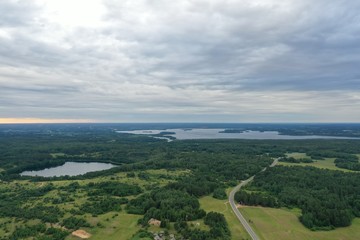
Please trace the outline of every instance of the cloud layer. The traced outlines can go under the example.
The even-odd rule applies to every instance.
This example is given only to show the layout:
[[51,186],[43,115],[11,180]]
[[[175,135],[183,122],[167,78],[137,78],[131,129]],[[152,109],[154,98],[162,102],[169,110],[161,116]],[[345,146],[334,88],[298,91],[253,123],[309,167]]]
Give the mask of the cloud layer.
[[51,0],[24,1],[6,0],[0,2],[0,118],[75,119],[105,122],[190,121],[219,122],[357,122],[360,118],[360,2],[353,0],[319,1],[275,0],[182,1],[108,0]]

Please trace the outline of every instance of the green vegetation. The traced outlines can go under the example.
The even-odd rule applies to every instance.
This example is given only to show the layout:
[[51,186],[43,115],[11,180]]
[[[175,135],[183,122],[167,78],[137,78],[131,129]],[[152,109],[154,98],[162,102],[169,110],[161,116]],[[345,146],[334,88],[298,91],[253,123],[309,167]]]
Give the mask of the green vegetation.
[[335,159],[335,161],[334,162],[337,167],[346,169],[356,171],[360,171],[360,165],[358,157],[353,155],[347,155],[349,156],[344,156],[340,158]]
[[[356,174],[337,171],[327,171],[300,166],[308,165],[338,169],[342,167],[344,171],[356,170],[355,156],[359,153],[360,141],[342,140],[304,140],[298,141],[252,140],[196,140],[168,142],[143,136],[116,133],[104,127],[86,128],[64,128],[60,127],[44,131],[0,131],[0,233],[1,239],[77,239],[69,234],[74,230],[83,229],[90,233],[93,239],[151,239],[151,232],[160,232],[190,239],[248,239],[247,235],[228,205],[226,191],[271,164],[274,158],[283,158],[281,165],[295,165],[299,168],[276,167],[257,175],[253,183],[248,187],[236,195],[237,200],[250,204],[277,207],[294,207],[303,210],[299,217],[304,225],[315,230],[336,228],[356,223],[360,210]],[[19,176],[23,170],[33,170],[60,165],[69,160],[74,161],[104,162],[118,164],[116,168],[72,177],[67,176],[48,178]],[[152,218],[162,221],[160,226],[149,226],[148,221]],[[301,225],[295,216],[297,223]]]
[[338,170],[346,172],[352,172],[352,170],[341,168],[335,165],[335,158],[323,158],[318,160],[314,159],[312,159],[305,153],[288,153],[285,155],[289,158],[295,158],[296,160],[301,159],[309,159],[312,161],[306,161],[300,162],[302,161],[286,162],[279,162],[278,165],[289,166],[311,166],[323,169],[336,170]]
[[217,199],[223,199],[221,200],[227,199],[227,196],[225,190],[222,188],[218,188],[216,189],[215,189],[213,193],[213,197]]
[[71,217],[64,219],[62,224],[65,228],[70,229],[77,229],[81,227],[91,227],[89,223],[84,219],[83,218],[79,218],[71,216]]
[[[125,240],[132,239],[133,235],[137,233],[141,228],[138,224],[138,220],[142,217],[138,215],[128,214],[123,211],[118,213],[110,213],[104,214],[92,219],[94,226],[98,224],[96,223],[101,223],[101,227],[94,227],[87,231],[92,234],[91,239],[96,240],[101,240],[105,239],[110,240],[116,240],[123,239]],[[67,237],[71,239],[77,240],[78,238]],[[138,239],[137,237],[133,239]],[[143,239],[149,240],[147,238]]]
[[90,213],[95,216],[101,214],[107,213],[113,211],[121,211],[121,204],[125,204],[129,201],[125,198],[121,198],[103,197],[90,197],[92,198],[88,198],[86,202],[79,207],[79,212],[73,211],[73,213],[83,214],[81,213]]
[[343,169],[336,166],[334,162],[335,159],[333,158],[326,158],[322,160],[315,160],[311,163],[293,163],[279,162],[278,165],[283,166],[310,166],[322,169],[337,170],[345,172],[352,172],[351,170]]
[[180,233],[187,239],[202,240],[220,239],[225,240],[229,240],[231,236],[228,226],[223,214],[214,212],[209,212],[204,219],[204,223],[210,227],[210,231],[206,231],[197,229],[190,229],[186,221],[177,221],[174,225],[175,229]]
[[[72,181],[70,180],[39,182],[30,182],[26,180],[20,180],[5,182],[0,182],[0,191],[1,193],[0,204],[1,211],[0,216],[0,235],[5,239],[22,239],[26,236],[42,239],[46,239],[47,235],[51,239],[63,239],[70,234],[68,231],[64,231],[60,228],[63,226],[70,230],[75,230],[79,228],[85,229],[93,235],[91,239],[103,239],[103,236],[107,236],[106,239],[128,239],[142,227],[137,224],[140,216],[124,213],[121,206],[125,206],[129,200],[116,195],[130,195],[141,192],[146,188],[150,188],[153,184],[137,177],[130,179],[126,178],[126,173],[117,173],[119,174],[83,180]],[[149,175],[151,180],[159,184],[159,186],[164,186],[180,176],[187,173],[187,171],[167,171],[163,169],[156,170],[142,171]],[[113,185],[126,186],[121,190],[128,189],[127,193],[118,194],[117,188],[106,188]],[[100,186],[104,187],[104,191],[98,192],[100,194],[94,195],[94,193],[98,191]],[[46,227],[44,232],[42,228],[36,227],[36,223]],[[49,226],[50,223],[55,223],[54,227]],[[77,239],[72,237],[67,237],[70,239]],[[136,171],[134,175],[139,175]],[[110,192],[109,189],[115,190]]]
[[215,211],[223,214],[228,224],[229,229],[231,233],[231,240],[243,239],[247,239],[249,238],[247,233],[243,227],[239,222],[232,210],[228,202],[228,201],[221,200],[215,199],[210,196],[206,196],[199,199],[201,208],[205,210],[207,212]]
[[310,163],[315,162],[312,159],[308,158],[302,158],[286,157],[281,157],[283,158],[279,158],[279,162],[295,163]]
[[253,182],[235,195],[236,201],[249,205],[259,205],[273,207],[297,207],[302,210],[302,214],[298,219],[307,227],[314,230],[329,230],[338,227],[342,227],[349,226],[354,217],[360,217],[360,202],[359,198],[360,192],[360,179],[356,173],[345,173],[338,171],[331,171],[308,167],[287,167],[279,166],[260,173],[255,178]]
[[202,218],[207,214],[202,210],[200,210],[200,206],[198,200],[185,192],[180,191],[176,190],[166,189],[161,189],[150,192],[150,194],[145,194],[135,199],[130,200],[129,204],[127,206],[127,212],[133,214],[140,214],[145,216],[141,222],[143,225],[147,225],[147,222],[152,218],[154,218],[163,221],[169,221],[173,222],[180,221],[189,221],[198,219]]
[[15,231],[11,234],[9,238],[10,240],[25,239],[31,237],[36,237],[36,239],[43,240],[50,240],[48,239],[57,240],[63,240],[69,233],[66,231],[59,229],[51,227],[50,228],[46,228],[45,224],[39,224],[31,226],[24,225],[26,226],[21,226],[15,229]]
[[251,207],[246,206],[239,209],[243,215],[250,223],[252,227],[261,239],[266,240],[275,240],[284,239],[301,240],[305,239],[312,240],[317,240],[321,239],[328,240],[337,240],[341,239],[352,240],[356,240],[360,238],[360,219],[356,217],[353,221],[351,226],[339,228],[331,231],[311,231],[299,222],[298,218],[301,214],[301,211],[297,209],[288,209],[284,208],[278,209],[275,208]]
[[139,194],[143,191],[142,190],[139,186],[135,185],[130,185],[125,183],[113,182],[109,181],[107,182],[93,183],[89,183],[87,186],[88,195],[91,196],[99,196],[106,195],[122,197]]

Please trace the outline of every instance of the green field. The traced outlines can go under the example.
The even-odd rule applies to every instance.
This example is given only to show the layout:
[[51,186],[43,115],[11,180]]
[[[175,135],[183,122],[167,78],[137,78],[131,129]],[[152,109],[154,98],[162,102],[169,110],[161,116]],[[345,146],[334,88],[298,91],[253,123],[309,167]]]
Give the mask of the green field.
[[[338,170],[346,172],[356,172],[354,171],[340,168],[336,167],[334,162],[335,158],[326,158],[323,160],[314,160],[314,162],[310,163],[295,163],[279,162],[278,165],[289,166],[311,166],[323,169],[336,170]],[[296,159],[305,158],[311,158],[304,153],[289,153],[288,152],[287,157],[292,157]]]
[[240,211],[246,219],[250,219],[252,223],[250,223],[261,239],[266,240],[285,240],[289,239],[294,240],[304,240],[302,239],[311,240],[355,240],[360,239],[360,218],[354,219],[351,226],[330,231],[312,231],[306,228],[299,222],[298,217],[301,211],[297,210],[279,209],[259,207],[247,207],[240,207]]
[[289,166],[311,166],[324,169],[334,170],[338,170],[346,172],[353,172],[353,171],[336,167],[334,163],[335,158],[327,158],[323,160],[314,160],[314,162],[310,163],[295,163],[279,162],[278,165]]
[[[101,240],[105,239],[110,240],[127,240],[131,238],[140,228],[136,221],[142,216],[138,215],[127,214],[123,211],[113,218],[115,212],[101,215],[101,217],[90,219],[88,220],[93,224],[97,224],[99,221],[103,227],[99,227],[90,229],[86,228],[81,228],[92,234],[91,239],[97,240]],[[70,240],[74,240],[79,239],[70,235],[65,239]]]
[[227,199],[226,200],[222,200],[214,199],[214,198],[210,196],[206,196],[199,199],[202,210],[203,209],[207,212],[208,212],[212,211],[217,212],[224,214],[225,217],[230,229],[232,237],[230,238],[233,240],[246,239],[250,239],[249,236],[233,212],[229,203]]

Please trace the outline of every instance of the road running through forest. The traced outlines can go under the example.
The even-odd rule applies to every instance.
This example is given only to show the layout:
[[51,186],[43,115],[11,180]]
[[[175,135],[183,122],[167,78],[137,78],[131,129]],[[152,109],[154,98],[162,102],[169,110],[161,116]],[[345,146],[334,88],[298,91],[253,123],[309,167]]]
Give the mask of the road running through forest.
[[[234,199],[235,193],[240,190],[240,188],[252,181],[255,175],[243,181],[238,185],[230,192],[229,199],[230,204],[233,211],[243,226],[250,236],[252,240],[260,240],[260,239],[257,235],[244,217],[237,208]],[[278,162],[279,159],[278,158],[273,161],[273,162],[270,166],[270,167],[274,167]],[[267,168],[265,168],[260,172],[266,171]]]

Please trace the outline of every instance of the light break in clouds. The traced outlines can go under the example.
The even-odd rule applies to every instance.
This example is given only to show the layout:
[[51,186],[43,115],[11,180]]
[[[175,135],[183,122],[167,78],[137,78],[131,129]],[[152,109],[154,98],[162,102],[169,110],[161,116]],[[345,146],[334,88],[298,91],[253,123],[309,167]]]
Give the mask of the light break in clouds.
[[144,122],[318,122],[359,122],[360,116],[360,0],[284,0],[280,1],[270,0],[182,0],[178,1],[156,0],[151,1],[139,0],[2,0],[0,4],[0,119],[19,121],[23,119],[45,119],[49,121]]

